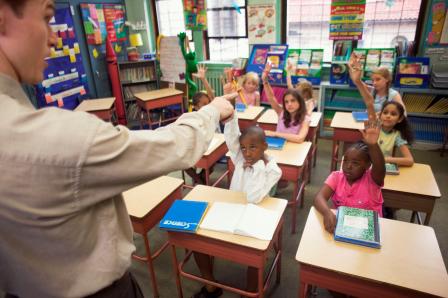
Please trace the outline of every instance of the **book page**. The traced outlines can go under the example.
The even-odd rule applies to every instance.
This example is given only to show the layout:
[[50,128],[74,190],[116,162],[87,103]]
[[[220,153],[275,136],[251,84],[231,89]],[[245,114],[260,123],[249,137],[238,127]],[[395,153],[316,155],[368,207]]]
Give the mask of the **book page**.
[[221,202],[214,202],[210,209],[206,213],[205,217],[200,226],[201,229],[204,229],[222,232],[231,233],[233,234],[236,228],[238,222],[242,216],[246,208],[246,205],[242,204],[227,203]]
[[248,204],[243,215],[238,223],[237,227],[235,230],[235,234],[251,237],[263,240],[271,240],[279,222],[282,213],[275,211],[266,209],[253,204]]

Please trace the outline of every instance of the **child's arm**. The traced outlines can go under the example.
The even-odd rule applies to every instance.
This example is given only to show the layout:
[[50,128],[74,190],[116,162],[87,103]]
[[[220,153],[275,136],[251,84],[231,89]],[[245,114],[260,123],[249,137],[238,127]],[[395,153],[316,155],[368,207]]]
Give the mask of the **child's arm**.
[[376,184],[380,186],[384,184],[385,173],[386,173],[384,156],[378,144],[378,140],[380,133],[381,125],[381,121],[365,121],[365,130],[361,131],[363,138],[364,143],[368,146],[369,154],[371,159],[372,165],[372,177]]
[[309,128],[309,121],[304,120],[298,133],[299,134],[285,133],[273,131],[265,131],[265,132],[267,136],[278,137],[283,138],[290,142],[296,143],[300,143],[304,142],[307,136]]
[[287,88],[290,89],[294,89],[294,87],[292,83],[291,73],[293,69],[293,65],[288,61],[287,66],[286,76]]
[[227,147],[234,157],[236,157],[240,151],[240,142],[239,144],[240,130],[238,124],[238,120],[236,114],[237,113],[234,113],[233,118],[225,124],[224,129],[224,135]]
[[405,105],[400,94],[401,93],[396,92],[398,93],[393,97],[393,101],[400,103],[403,106],[404,110],[404,115],[407,116],[406,106]]
[[314,207],[323,215],[324,219],[324,224],[325,228],[329,233],[333,233],[336,225],[336,217],[329,207],[327,203],[330,198],[333,194],[333,189],[325,183],[316,195],[314,199]]
[[193,74],[193,76],[201,80],[207,92],[207,94],[211,100],[213,100],[215,96],[214,91],[211,87],[206,77],[207,67],[206,69],[205,65],[198,64],[197,66],[198,68],[198,72]]
[[307,115],[311,116],[312,113],[314,109],[315,105],[314,99],[312,98],[308,99],[305,103],[306,105]]
[[260,106],[260,95],[258,91],[256,91],[255,100],[255,106]]
[[271,86],[270,85],[268,79],[268,75],[272,67],[269,62],[267,63],[263,72],[262,77],[263,87],[264,89],[269,102],[278,115],[283,111],[283,108],[278,104]]
[[414,160],[409,148],[405,143],[404,145],[403,145],[399,147],[401,155],[403,156],[399,157],[385,157],[385,162],[388,163],[392,163],[396,164],[400,166],[411,166],[414,164]]
[[265,160],[260,160],[252,166],[254,173],[247,186],[246,193],[247,191],[247,202],[256,204],[262,201],[269,193],[272,188],[279,180],[281,178],[282,172],[278,165],[273,161],[266,162]]
[[377,117],[374,108],[374,98],[366,84],[361,80],[362,66],[361,68],[360,58],[354,53],[352,53],[348,66],[349,70],[350,77],[360,93],[366,105],[367,109],[368,116],[370,120],[375,120]]

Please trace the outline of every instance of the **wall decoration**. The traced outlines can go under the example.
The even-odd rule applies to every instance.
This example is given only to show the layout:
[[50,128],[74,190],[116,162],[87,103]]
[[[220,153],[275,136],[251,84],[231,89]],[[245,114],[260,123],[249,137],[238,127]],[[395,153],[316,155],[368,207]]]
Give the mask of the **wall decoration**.
[[184,7],[184,11],[185,25],[187,30],[207,30],[207,21],[206,0],[183,0]]
[[76,36],[73,19],[69,7],[56,9],[54,18],[50,22],[50,26],[53,32],[57,33],[57,43],[55,47],[51,47],[50,51],[50,55],[47,59],[48,66],[44,72],[44,80],[36,86],[36,92],[38,107],[56,106],[67,109],[73,109],[78,105],[80,100],[86,97],[88,92],[87,79],[84,69],[78,40]]
[[274,4],[260,5],[262,4],[255,4],[253,5],[248,5],[248,32],[249,44],[264,44],[275,43],[276,39],[276,12]]
[[331,6],[330,27],[330,40],[360,40],[362,37],[364,20],[365,6],[366,1],[352,0],[343,1],[337,0],[332,0]]

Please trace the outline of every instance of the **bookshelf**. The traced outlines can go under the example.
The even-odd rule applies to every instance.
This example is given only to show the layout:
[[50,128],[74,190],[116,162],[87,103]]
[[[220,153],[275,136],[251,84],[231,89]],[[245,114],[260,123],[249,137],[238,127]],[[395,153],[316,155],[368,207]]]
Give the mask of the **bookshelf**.
[[[415,135],[415,143],[420,147],[431,149],[438,148],[443,143],[445,131],[448,126],[448,90],[444,89],[428,89],[406,88],[393,88],[400,93],[406,106],[409,120]],[[323,114],[323,121],[321,122],[320,133],[321,137],[327,137],[331,138],[333,133],[330,126],[332,118],[337,111],[343,111],[348,112],[365,110],[366,108],[359,93],[356,88],[346,85],[337,85],[326,82],[322,82],[319,97],[318,108]]]
[[123,61],[118,63],[120,83],[124,102],[126,109],[126,116],[129,126],[131,127],[139,123],[139,112],[134,94],[158,89],[158,81],[156,60],[141,60],[139,61]]

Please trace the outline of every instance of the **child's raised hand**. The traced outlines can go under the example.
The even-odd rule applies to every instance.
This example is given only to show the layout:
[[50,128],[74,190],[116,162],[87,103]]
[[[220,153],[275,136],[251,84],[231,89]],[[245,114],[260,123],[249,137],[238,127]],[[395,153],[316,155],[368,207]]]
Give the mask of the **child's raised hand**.
[[362,68],[362,66],[360,60],[361,59],[357,54],[353,52],[351,55],[348,65],[350,76],[353,81],[357,81],[361,80]]
[[324,226],[326,230],[330,233],[334,233],[335,228],[336,224],[336,216],[330,209],[329,211],[325,213],[323,218],[324,220]]
[[263,82],[267,82],[268,81],[268,77],[270,72],[272,68],[272,67],[271,63],[267,62],[263,71],[262,76],[262,80]]
[[233,84],[230,82],[223,84],[223,90],[224,94],[229,94],[235,92]]
[[226,67],[225,69],[224,67],[224,73],[226,77],[227,83],[229,83],[233,81],[233,72],[232,68],[230,68]]
[[205,79],[207,70],[206,66],[202,64],[199,64],[197,65],[198,71],[197,73],[193,73],[192,75],[197,78],[201,80]]
[[379,138],[381,127],[381,121],[379,120],[370,120],[364,122],[364,126],[365,126],[364,130],[360,130],[361,134],[362,134],[363,140],[367,145],[373,145],[377,143]]
[[286,69],[288,74],[291,74],[293,70],[294,66],[288,59],[287,63],[287,67]]

